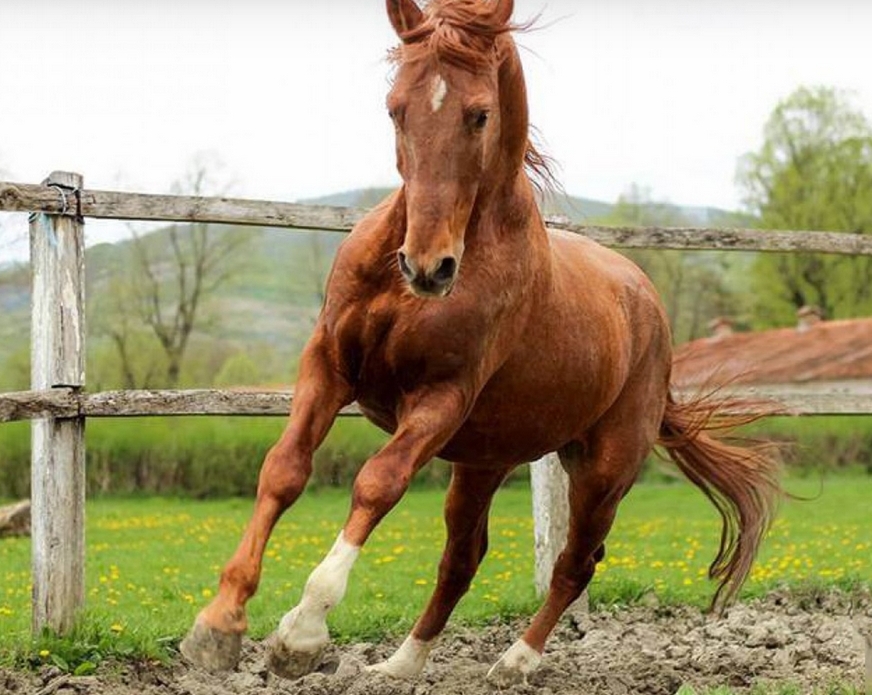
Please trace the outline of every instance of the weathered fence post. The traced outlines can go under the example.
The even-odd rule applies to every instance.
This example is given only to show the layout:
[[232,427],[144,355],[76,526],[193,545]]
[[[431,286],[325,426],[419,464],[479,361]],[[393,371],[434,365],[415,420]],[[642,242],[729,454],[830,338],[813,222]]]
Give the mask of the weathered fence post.
[[[568,494],[568,477],[561,465],[557,455],[552,453],[532,463],[530,467],[534,524],[535,566],[535,583],[538,595],[542,596],[546,593],[550,584],[553,567],[566,542],[569,517]],[[587,607],[587,591],[573,605],[586,611]]]
[[537,592],[541,597],[548,591],[554,563],[565,545],[568,521],[568,478],[562,467],[556,454],[552,453],[532,463],[530,467],[534,524],[535,566],[535,581]]
[[[69,631],[84,600],[84,511],[85,489],[84,446],[84,418],[59,419],[47,417],[32,423],[32,562],[33,582],[32,623],[35,634],[45,628],[61,633]],[[78,216],[78,191],[82,186],[82,176],[73,173],[53,172],[43,184],[55,189],[63,204],[62,215],[33,214],[30,221],[30,238],[32,278],[31,376],[34,391],[68,386],[78,390],[84,386],[85,346],[84,313],[84,234],[82,220]]]

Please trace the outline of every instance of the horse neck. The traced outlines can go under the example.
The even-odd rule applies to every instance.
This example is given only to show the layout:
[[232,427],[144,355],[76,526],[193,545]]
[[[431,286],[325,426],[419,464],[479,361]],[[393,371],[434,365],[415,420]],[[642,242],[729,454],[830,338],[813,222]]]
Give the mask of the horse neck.
[[535,222],[540,218],[531,181],[525,170],[525,158],[528,146],[529,126],[527,95],[522,65],[513,39],[507,34],[500,37],[499,51],[504,56],[499,68],[498,81],[501,108],[500,119],[501,130],[500,143],[500,155],[493,169],[493,175],[483,182],[476,204],[481,217],[486,220],[490,217],[497,217],[492,221],[515,237],[519,231],[534,237],[544,236],[544,226]]
[[513,39],[508,34],[499,38],[503,45],[499,49],[504,57],[499,67],[498,78],[499,99],[501,107],[500,120],[501,133],[500,142],[502,152],[497,170],[504,176],[504,183],[514,188],[518,187],[518,177],[524,177],[524,160],[528,146],[529,128],[528,106],[526,88],[522,65]]
[[497,243],[517,245],[523,248],[525,254],[533,253],[547,236],[538,207],[533,185],[522,164],[516,172],[513,179],[491,190],[483,191],[476,200],[467,235],[467,245],[474,243],[480,238],[483,243]]

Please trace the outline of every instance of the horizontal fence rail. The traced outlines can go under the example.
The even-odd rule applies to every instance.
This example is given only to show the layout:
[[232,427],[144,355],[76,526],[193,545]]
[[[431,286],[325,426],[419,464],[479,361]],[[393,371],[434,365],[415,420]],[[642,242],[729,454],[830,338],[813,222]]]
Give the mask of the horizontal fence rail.
[[[293,397],[292,391],[199,389],[189,390],[131,390],[88,393],[84,378],[84,218],[177,222],[195,222],[348,232],[367,212],[359,209],[218,197],[211,198],[87,190],[80,175],[56,171],[41,185],[0,182],[0,211],[32,213],[30,228],[34,306],[31,335],[33,364],[37,365],[31,391],[0,394],[0,423],[32,419],[33,557],[33,629],[36,634],[46,626],[62,633],[69,630],[84,600],[84,428],[87,417],[112,417],[218,415],[287,416]],[[786,252],[814,252],[872,256],[872,236],[814,231],[770,231],[746,229],[623,227],[572,224],[564,218],[548,218],[548,228],[584,235],[605,245],[622,248]],[[748,399],[753,403],[735,414],[781,413],[787,415],[872,414],[872,385],[841,383],[837,385],[797,384],[728,388],[718,395]],[[566,500],[567,478],[551,453],[531,465],[538,587],[547,587],[551,566],[566,534],[565,514],[557,513]],[[675,389],[678,401],[695,397],[694,391]],[[362,414],[354,403],[339,414],[353,416]]]
[[[85,417],[90,418],[164,416],[287,416],[293,397],[293,390],[221,389],[158,390],[123,390],[89,393],[66,387],[47,390],[18,392],[0,394],[0,423],[49,417],[61,419]],[[805,385],[800,384],[726,388],[718,394],[750,401],[748,406],[724,410],[732,415],[754,413],[767,403],[776,407],[781,415],[872,415],[872,384],[832,387]],[[341,416],[359,416],[363,413],[355,403],[339,411]],[[698,394],[693,390],[678,390],[674,394],[679,401],[690,400]]]
[[[368,212],[361,209],[218,197],[203,198],[190,196],[160,195],[82,189],[76,194],[48,186],[0,182],[0,212],[38,212],[54,215],[76,215],[93,218],[150,221],[215,223],[348,232]],[[816,252],[847,255],[872,255],[872,237],[860,234],[812,231],[776,231],[745,229],[716,229],[700,227],[619,227],[570,223],[563,219],[547,218],[548,228],[584,235],[606,246],[622,248],[638,248],[782,252],[789,251]]]

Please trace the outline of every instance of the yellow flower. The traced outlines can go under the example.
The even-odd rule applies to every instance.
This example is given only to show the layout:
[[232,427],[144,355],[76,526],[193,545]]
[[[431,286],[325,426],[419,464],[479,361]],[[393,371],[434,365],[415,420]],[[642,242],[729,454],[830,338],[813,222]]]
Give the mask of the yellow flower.
[[45,649],[41,650],[40,649],[39,655],[41,658],[45,658],[49,656],[50,655],[50,651]]
[[124,626],[118,623],[115,623],[110,626],[110,630],[114,633],[119,634],[124,631]]

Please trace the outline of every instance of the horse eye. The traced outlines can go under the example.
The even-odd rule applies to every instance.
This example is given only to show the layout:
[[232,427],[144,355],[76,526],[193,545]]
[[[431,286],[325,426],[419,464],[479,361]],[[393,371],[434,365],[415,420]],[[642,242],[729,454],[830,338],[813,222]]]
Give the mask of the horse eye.
[[486,111],[479,111],[474,114],[472,121],[473,128],[476,130],[482,130],[486,125],[488,121],[489,117],[489,113]]
[[388,112],[390,118],[397,129],[400,129],[402,125],[404,114],[404,110],[400,107],[394,107],[396,108],[389,109]]

